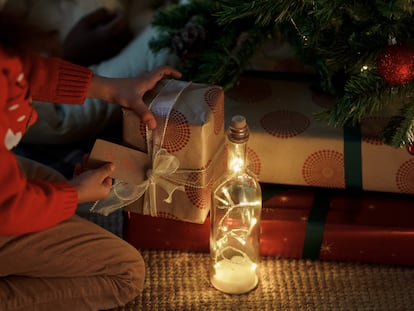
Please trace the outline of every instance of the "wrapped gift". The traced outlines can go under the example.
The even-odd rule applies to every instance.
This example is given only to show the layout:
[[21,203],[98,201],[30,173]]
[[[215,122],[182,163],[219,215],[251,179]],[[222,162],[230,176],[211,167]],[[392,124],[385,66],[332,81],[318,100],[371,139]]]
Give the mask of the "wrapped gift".
[[223,161],[224,123],[224,94],[220,87],[173,80],[161,82],[144,100],[157,119],[157,127],[152,130],[147,129],[140,121],[139,117],[132,111],[124,110],[123,131],[124,146],[98,140],[91,153],[90,160],[92,167],[107,161],[114,162],[116,169],[113,175],[116,181],[110,194],[106,199],[97,202],[92,210],[109,212],[117,208],[122,207],[129,211],[154,216],[159,216],[196,223],[203,223],[209,213],[211,188],[214,182],[223,172],[225,165]]
[[414,250],[410,246],[414,241],[414,219],[410,216],[413,212],[414,195],[373,192],[364,192],[334,191],[321,188],[313,189],[303,187],[289,189],[276,194],[267,200],[264,205],[269,212],[263,222],[263,227],[261,243],[264,254],[284,257],[303,258],[388,264],[414,265]]
[[[410,217],[414,212],[414,199],[413,195],[375,192],[355,192],[347,190],[333,190],[322,188],[262,184],[264,196],[262,215],[260,248],[262,256],[274,256],[286,258],[301,258],[372,263],[410,265],[414,265],[414,217]],[[124,229],[124,238],[135,247],[142,249],[169,249],[209,252],[209,218],[202,224],[192,224],[170,219],[131,214],[127,220]]]
[[257,174],[261,182],[294,185],[336,188],[360,189],[370,191],[405,193],[414,194],[414,155],[406,148],[397,149],[382,143],[379,136],[388,119],[384,117],[365,118],[357,128],[346,127],[342,128],[329,126],[326,122],[317,120],[315,116],[330,105],[334,105],[334,100],[312,90],[311,83],[307,81],[281,80],[270,79],[270,73],[264,78],[243,76],[238,85],[226,92],[225,103],[225,124],[229,124],[231,117],[236,113],[245,115],[251,131],[248,146],[248,155],[251,170]]

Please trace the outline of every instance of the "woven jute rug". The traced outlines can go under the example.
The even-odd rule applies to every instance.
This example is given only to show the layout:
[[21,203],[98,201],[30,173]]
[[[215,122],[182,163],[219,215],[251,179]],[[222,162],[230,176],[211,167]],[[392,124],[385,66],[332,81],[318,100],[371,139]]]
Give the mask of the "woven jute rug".
[[124,307],[115,309],[112,311],[147,310],[161,311],[166,310],[192,311],[205,310],[223,311],[250,310],[347,310],[390,310],[395,311],[414,310],[414,268],[408,267],[337,262],[329,262],[263,257],[261,261],[260,278],[259,286],[253,291],[247,294],[239,295],[228,295],[218,291],[209,284],[209,255],[205,253],[196,253],[172,251],[144,251],[142,253],[147,266],[146,284],[142,295]]

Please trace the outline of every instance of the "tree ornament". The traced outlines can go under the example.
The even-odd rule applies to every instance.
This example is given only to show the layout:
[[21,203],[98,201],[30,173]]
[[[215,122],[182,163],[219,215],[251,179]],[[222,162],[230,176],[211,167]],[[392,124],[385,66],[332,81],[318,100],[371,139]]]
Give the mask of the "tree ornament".
[[414,77],[414,48],[406,45],[387,45],[379,54],[377,60],[377,65],[379,73],[383,79],[387,82],[392,85],[402,85],[411,81]]
[[409,144],[408,143],[407,148],[408,153],[411,153],[409,154],[414,155],[414,144]]
[[203,26],[198,24],[191,19],[183,28],[179,30],[173,38],[171,44],[174,51],[178,57],[182,58],[186,57],[188,58],[192,56],[200,54],[201,47],[204,42],[206,38],[206,30]]

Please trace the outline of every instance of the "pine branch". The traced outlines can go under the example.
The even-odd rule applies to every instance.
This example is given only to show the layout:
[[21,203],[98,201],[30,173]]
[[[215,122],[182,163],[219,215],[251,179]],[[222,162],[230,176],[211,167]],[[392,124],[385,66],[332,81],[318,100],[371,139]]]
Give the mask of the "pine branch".
[[226,90],[233,86],[239,78],[256,50],[257,46],[263,43],[266,38],[263,34],[268,32],[262,28],[252,28],[244,33],[241,40],[239,32],[240,27],[232,27],[232,29],[227,29],[226,35],[218,38],[210,48],[200,55],[200,59],[185,61],[186,65],[184,71],[185,78],[197,82],[208,83],[222,86]]
[[414,98],[410,97],[408,102],[401,108],[398,115],[393,117],[386,127],[383,131],[382,136],[383,140],[386,144],[397,148],[406,145],[414,143]]
[[364,116],[374,115],[375,114],[382,111],[384,106],[391,101],[393,95],[388,87],[380,77],[374,73],[370,72],[360,74],[359,76],[354,75],[348,79],[343,91],[343,96],[339,97],[336,104],[333,108],[328,109],[317,115],[317,119],[324,119],[331,125],[338,127],[350,123],[354,125],[360,122]]
[[218,9],[218,4],[216,1],[192,0],[188,4],[184,5],[173,4],[164,7],[156,11],[152,19],[151,24],[155,27],[162,31],[178,30],[183,27],[194,16],[198,16],[205,19],[199,21],[199,23],[208,24],[208,21],[211,20],[211,15],[215,13]]
[[[355,124],[366,116],[382,114],[385,110],[394,109],[394,116],[384,134],[385,140],[394,146],[409,142],[413,130],[414,104],[406,104],[402,109],[398,99],[406,97],[410,99],[414,91],[414,80],[401,86],[393,86],[386,83],[377,70],[377,57],[387,44],[390,38],[394,38],[398,43],[413,44],[414,36],[414,6],[411,1],[401,0],[371,0],[367,1],[327,0],[300,0],[296,1],[268,0],[241,1],[237,0],[190,0],[187,5],[172,6],[157,13],[152,24],[160,30],[160,36],[150,43],[152,50],[159,51],[164,47],[174,53],[179,53],[172,43],[174,39],[190,21],[205,28],[207,34],[202,46],[198,46],[197,57],[182,57],[184,79],[221,85],[226,89],[234,85],[259,45],[277,29],[281,32],[285,41],[295,48],[298,58],[306,65],[313,66],[320,77],[321,89],[337,97],[336,107],[321,112],[317,117],[326,119],[330,125],[341,126],[349,122]],[[248,39],[242,42],[239,41],[246,33]]]
[[218,20],[219,24],[230,24],[237,20],[250,19],[254,19],[257,25],[268,26],[289,20],[291,16],[295,14],[295,12],[304,10],[306,1],[302,0],[298,1],[293,1],[275,0],[273,1],[265,0],[247,1],[231,0],[222,0],[220,1],[222,9],[218,14],[219,18]]

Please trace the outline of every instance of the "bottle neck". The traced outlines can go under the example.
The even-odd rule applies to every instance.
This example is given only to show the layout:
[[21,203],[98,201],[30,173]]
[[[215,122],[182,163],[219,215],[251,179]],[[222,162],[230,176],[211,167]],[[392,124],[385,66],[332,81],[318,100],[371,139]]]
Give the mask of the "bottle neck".
[[246,171],[247,164],[246,151],[246,142],[242,143],[236,143],[229,140],[228,141],[228,149],[227,166],[227,170],[232,174],[237,174],[242,173]]

